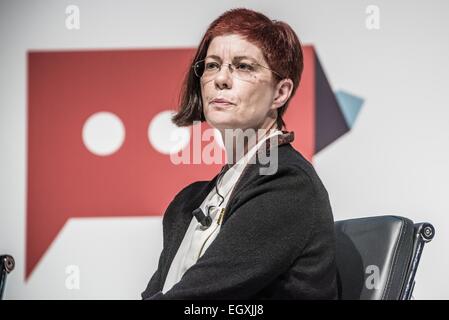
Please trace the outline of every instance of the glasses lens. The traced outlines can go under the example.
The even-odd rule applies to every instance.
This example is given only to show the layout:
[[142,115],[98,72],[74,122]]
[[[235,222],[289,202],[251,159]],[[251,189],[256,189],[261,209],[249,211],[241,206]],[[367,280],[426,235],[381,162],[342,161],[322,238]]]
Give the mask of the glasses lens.
[[196,76],[201,78],[204,72],[204,61],[198,61],[198,62],[194,64],[194,71]]
[[250,81],[255,79],[258,72],[258,70],[256,70],[257,66],[253,64],[241,62],[234,65],[233,66],[235,77],[245,81]]
[[247,81],[251,81],[255,79],[258,71],[255,69],[258,67],[252,64],[244,63],[239,63],[231,65],[221,65],[216,62],[197,61],[194,65],[194,71],[196,76],[205,80],[209,80],[216,76],[223,66],[228,66],[232,76],[241,80]]

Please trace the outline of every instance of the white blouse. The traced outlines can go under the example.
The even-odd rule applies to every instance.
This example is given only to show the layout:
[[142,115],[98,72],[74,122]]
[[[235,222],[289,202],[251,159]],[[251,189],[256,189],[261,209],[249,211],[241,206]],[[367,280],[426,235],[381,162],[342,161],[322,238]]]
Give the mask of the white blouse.
[[215,187],[209,193],[200,206],[204,213],[207,215],[209,206],[216,206],[210,210],[210,215],[212,219],[212,223],[209,228],[205,229],[197,220],[194,216],[191,221],[181,244],[173,260],[166,278],[162,292],[164,294],[180,281],[185,272],[201,257],[219,233],[225,208],[228,202],[231,192],[245,167],[251,158],[266,139],[283,133],[279,130],[275,130],[263,138],[253,147],[227,171],[217,185],[219,192],[224,198],[223,203],[219,206],[221,199],[217,193]]

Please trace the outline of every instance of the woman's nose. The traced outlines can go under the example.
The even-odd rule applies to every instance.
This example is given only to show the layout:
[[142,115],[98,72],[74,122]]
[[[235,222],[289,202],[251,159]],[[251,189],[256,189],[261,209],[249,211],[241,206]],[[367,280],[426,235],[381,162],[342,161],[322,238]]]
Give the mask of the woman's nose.
[[226,88],[231,88],[232,86],[233,77],[231,73],[230,66],[223,64],[221,68],[217,73],[215,77],[215,83],[217,87],[221,89]]

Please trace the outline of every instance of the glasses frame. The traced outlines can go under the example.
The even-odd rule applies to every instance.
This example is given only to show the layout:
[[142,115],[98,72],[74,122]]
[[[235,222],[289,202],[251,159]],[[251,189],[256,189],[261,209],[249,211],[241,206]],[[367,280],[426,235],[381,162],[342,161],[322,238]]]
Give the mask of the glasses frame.
[[[250,63],[244,63],[253,66],[255,66],[253,65],[259,66],[268,70],[280,77],[282,79],[286,78],[284,77],[279,73],[278,72],[260,64],[256,62],[252,62]],[[220,72],[223,66],[223,65],[227,65],[232,74],[235,69],[233,64],[231,63],[223,63],[221,64],[217,62],[218,66],[219,64],[219,69],[216,73]],[[201,79],[203,77],[198,75],[196,71],[196,67],[198,64],[206,61],[206,59],[201,59],[203,60],[199,60],[192,65],[193,71],[195,75],[196,76]]]

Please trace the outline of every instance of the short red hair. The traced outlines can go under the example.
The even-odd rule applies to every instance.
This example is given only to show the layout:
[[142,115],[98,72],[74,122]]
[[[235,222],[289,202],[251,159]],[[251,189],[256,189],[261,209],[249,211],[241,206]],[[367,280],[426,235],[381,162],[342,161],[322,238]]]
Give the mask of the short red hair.
[[[281,129],[286,126],[282,118],[290,101],[299,85],[303,68],[303,56],[301,44],[295,32],[287,23],[270,19],[261,13],[246,8],[237,8],[225,12],[211,23],[203,37],[192,62],[192,66],[195,62],[205,58],[212,39],[218,36],[233,34],[239,35],[260,48],[269,68],[292,80],[293,88],[291,96],[283,106],[278,108],[277,127]],[[171,118],[177,126],[189,126],[195,121],[205,121],[202,102],[200,82],[191,67],[184,81],[180,96],[180,102],[179,111]],[[282,78],[272,73],[278,83]]]

